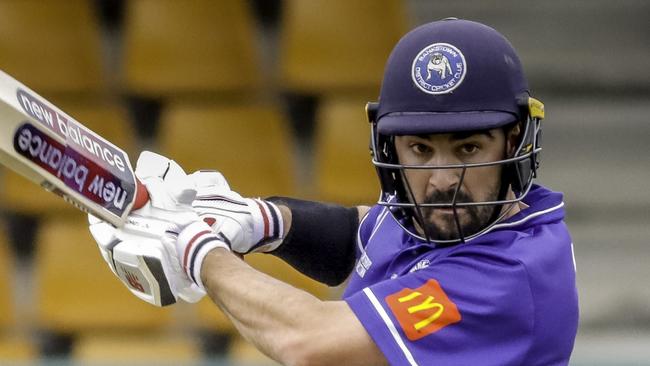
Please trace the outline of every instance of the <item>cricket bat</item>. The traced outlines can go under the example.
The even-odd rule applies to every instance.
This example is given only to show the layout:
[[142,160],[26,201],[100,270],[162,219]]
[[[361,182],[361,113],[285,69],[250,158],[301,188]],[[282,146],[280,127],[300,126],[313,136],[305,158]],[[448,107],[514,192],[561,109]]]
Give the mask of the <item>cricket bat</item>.
[[121,149],[92,131],[23,84],[0,70],[0,163],[61,197],[78,208],[118,227],[123,226],[129,213],[145,205],[149,198],[145,186],[136,178],[127,154]]

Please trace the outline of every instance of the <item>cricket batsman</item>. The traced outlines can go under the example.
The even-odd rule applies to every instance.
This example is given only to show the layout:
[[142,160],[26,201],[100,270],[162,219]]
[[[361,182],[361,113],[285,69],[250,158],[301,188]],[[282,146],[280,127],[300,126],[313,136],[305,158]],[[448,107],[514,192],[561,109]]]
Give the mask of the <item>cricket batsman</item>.
[[[151,200],[145,207],[132,213],[125,228],[119,229],[92,217],[90,229],[110,267],[137,296],[156,304],[172,303],[178,298],[193,302],[207,294],[245,338],[274,360],[286,365],[526,365],[568,365],[577,330],[578,304],[572,242],[564,221],[563,195],[533,183],[539,169],[540,137],[544,106],[531,96],[519,59],[510,43],[494,29],[476,22],[451,18],[419,26],[401,38],[388,59],[378,102],[366,105],[371,128],[372,159],[382,188],[380,201],[373,206],[348,207],[284,197],[244,198],[231,189],[222,175],[214,171],[201,171],[188,175],[174,161],[152,153],[142,153],[135,172],[146,186]],[[309,277],[332,286],[350,279],[341,301],[323,301],[253,269],[239,258],[254,251],[278,256]],[[124,267],[134,268],[145,262],[149,271],[138,279],[119,276]],[[127,228],[140,227],[137,236]]]

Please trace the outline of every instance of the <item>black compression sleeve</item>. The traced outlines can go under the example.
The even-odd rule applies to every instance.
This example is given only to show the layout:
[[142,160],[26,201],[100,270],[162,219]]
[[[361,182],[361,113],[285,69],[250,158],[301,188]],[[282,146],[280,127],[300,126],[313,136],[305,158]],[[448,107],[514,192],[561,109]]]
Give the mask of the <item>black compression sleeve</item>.
[[302,273],[320,282],[333,286],[340,284],[345,280],[353,268],[355,260],[355,252],[356,234],[359,223],[357,209],[311,201],[282,197],[271,197],[267,199],[279,205],[284,205],[290,208],[292,215],[292,225],[281,246],[271,254],[281,258]]

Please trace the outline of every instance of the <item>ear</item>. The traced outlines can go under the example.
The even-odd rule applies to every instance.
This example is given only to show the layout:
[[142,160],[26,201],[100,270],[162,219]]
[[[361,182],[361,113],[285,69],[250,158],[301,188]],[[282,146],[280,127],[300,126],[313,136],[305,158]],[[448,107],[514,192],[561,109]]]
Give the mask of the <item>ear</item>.
[[520,140],[521,130],[521,123],[516,123],[513,127],[507,130],[506,138],[507,154],[508,157],[513,157],[518,144]]

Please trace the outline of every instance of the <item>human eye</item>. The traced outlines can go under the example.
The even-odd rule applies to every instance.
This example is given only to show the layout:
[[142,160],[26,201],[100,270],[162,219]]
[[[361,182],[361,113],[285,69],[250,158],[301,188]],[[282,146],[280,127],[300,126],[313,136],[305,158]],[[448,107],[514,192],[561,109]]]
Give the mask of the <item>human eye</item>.
[[414,142],[410,144],[410,148],[414,154],[419,155],[426,155],[430,153],[432,149],[428,146],[424,144],[416,142]]
[[475,143],[464,143],[459,146],[459,152],[464,155],[473,155],[477,153],[480,149],[479,145]]

